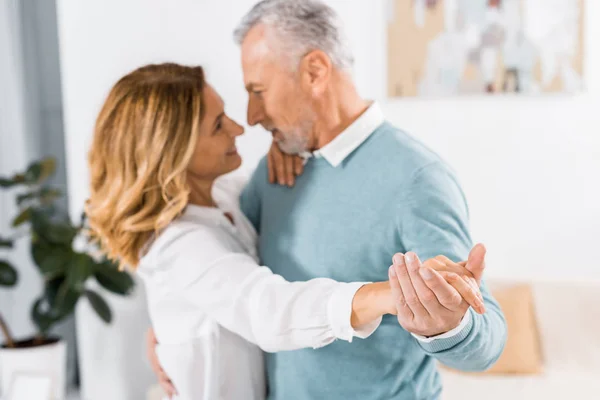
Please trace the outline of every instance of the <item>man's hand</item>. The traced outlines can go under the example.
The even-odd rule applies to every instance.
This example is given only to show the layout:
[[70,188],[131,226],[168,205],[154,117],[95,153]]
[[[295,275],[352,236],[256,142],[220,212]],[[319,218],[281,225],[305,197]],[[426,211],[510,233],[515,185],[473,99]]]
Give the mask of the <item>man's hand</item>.
[[424,336],[434,336],[444,333],[457,327],[471,304],[478,313],[484,313],[485,309],[479,287],[484,268],[485,249],[484,245],[478,245],[473,248],[467,262],[457,264],[442,256],[428,260],[422,265],[416,254],[410,252],[405,255],[398,253],[393,258],[394,264],[389,271],[389,275],[393,296],[396,300],[397,317],[400,325],[410,332]]
[[158,343],[152,328],[149,328],[146,335],[147,355],[151,365],[153,371],[157,377],[160,385],[167,396],[170,398],[178,394],[173,384],[160,365],[156,352],[155,348]]
[[267,157],[268,164],[269,180],[270,184],[276,182],[280,185],[285,185],[292,187],[295,183],[295,178],[302,174],[304,166],[303,162],[304,160],[299,156],[286,154],[281,151],[275,141],[273,141]]

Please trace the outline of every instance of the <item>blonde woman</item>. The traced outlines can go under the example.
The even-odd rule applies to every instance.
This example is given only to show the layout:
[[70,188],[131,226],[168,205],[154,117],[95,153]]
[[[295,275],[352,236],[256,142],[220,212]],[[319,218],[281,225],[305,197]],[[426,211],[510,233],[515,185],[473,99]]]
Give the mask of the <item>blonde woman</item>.
[[[220,177],[238,168],[241,162],[234,140],[245,130],[225,114],[223,101],[205,80],[202,68],[165,64],[144,66],[122,78],[112,89],[98,117],[89,158],[91,173],[91,194],[86,210],[94,233],[109,256],[138,271],[147,286],[149,310],[158,345],[156,350],[161,364],[182,399],[265,399],[265,383],[262,350],[271,352],[309,347],[322,347],[337,339],[351,341],[353,337],[366,338],[376,329],[383,315],[397,313],[388,282],[368,283],[342,283],[327,279],[315,279],[305,282],[288,282],[257,262],[255,230],[238,208],[236,184]],[[475,306],[477,292],[461,286],[461,294]],[[453,265],[440,263],[438,269],[453,269]]]

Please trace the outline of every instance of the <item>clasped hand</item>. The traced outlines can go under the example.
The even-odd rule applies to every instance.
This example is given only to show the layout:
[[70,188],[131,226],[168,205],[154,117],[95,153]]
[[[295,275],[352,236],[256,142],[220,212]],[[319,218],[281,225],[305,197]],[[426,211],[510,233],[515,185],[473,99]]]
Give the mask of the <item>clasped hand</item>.
[[389,277],[393,298],[395,299],[398,322],[404,329],[415,334],[430,337],[445,333],[459,326],[470,306],[478,313],[482,314],[486,311],[479,288],[485,264],[485,247],[481,243],[473,248],[466,262],[456,263],[444,256],[438,256],[422,263],[414,252],[394,254],[393,264],[389,269]]

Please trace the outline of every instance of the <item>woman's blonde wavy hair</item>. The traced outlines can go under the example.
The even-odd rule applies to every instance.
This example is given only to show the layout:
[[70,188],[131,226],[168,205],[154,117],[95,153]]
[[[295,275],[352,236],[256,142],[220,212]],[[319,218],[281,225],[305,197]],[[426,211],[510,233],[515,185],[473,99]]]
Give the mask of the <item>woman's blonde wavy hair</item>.
[[136,268],[145,247],[152,237],[180,215],[188,203],[189,187],[187,183],[187,169],[195,149],[199,128],[204,112],[203,89],[206,85],[202,67],[188,67],[175,64],[146,65],[130,73],[118,81],[109,94],[96,121],[93,143],[89,152],[89,165],[91,173],[91,194],[85,209],[93,237],[99,241],[101,248],[109,258],[118,261],[122,267]]

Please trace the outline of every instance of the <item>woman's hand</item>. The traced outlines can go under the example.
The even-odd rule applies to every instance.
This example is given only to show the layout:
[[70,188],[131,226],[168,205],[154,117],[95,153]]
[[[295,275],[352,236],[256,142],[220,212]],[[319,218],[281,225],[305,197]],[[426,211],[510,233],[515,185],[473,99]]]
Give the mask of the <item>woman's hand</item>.
[[291,187],[295,184],[296,177],[302,174],[304,166],[304,160],[299,156],[286,154],[281,151],[275,141],[273,141],[267,157],[268,164],[269,182],[272,183],[278,183],[279,185]]
[[[485,248],[480,245],[474,248],[469,257],[469,262],[478,266],[467,268],[467,261],[456,263],[444,256],[437,256],[422,263],[417,259],[412,262],[413,267],[417,266],[417,274],[428,270],[433,274],[437,275],[437,281],[429,279],[430,285],[437,286],[447,286],[445,302],[451,307],[466,311],[469,306],[482,315],[486,311],[479,287],[481,276],[475,276],[470,270],[483,271],[485,252]],[[355,294],[352,305],[351,324],[353,328],[358,328],[371,322],[385,314],[398,315],[397,303],[410,301],[412,303],[419,301],[414,290],[406,295],[402,293],[399,276],[395,275],[392,281],[378,282],[364,285]],[[403,268],[404,273],[401,278],[405,281],[410,281],[409,273],[407,268]],[[398,253],[394,258],[401,256],[404,260],[404,254]],[[431,296],[433,292],[427,294]],[[413,284],[417,284],[416,280]]]
[[454,287],[467,303],[477,312],[481,314],[485,313],[485,307],[483,303],[483,298],[479,288],[480,280],[475,277],[466,267],[467,262],[465,261],[459,263],[455,263],[443,255],[439,255],[424,262],[420,268],[430,268],[436,271],[447,282]]
[[150,363],[151,367],[157,378],[161,387],[169,399],[178,394],[173,384],[170,379],[162,368],[159,361],[156,351],[156,347],[158,343],[154,332],[152,328],[149,328],[146,335],[146,347],[147,357]]

